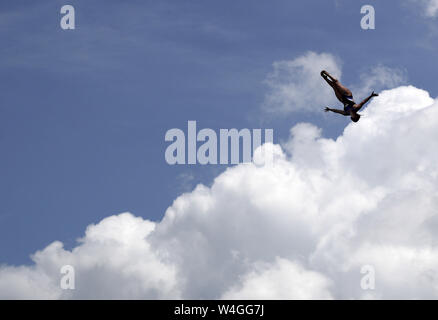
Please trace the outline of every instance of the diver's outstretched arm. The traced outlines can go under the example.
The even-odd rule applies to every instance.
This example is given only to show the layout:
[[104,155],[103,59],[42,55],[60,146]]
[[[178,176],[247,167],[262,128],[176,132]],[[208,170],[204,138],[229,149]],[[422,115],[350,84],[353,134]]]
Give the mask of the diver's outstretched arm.
[[361,102],[354,107],[356,112],[360,110],[372,97],[377,96],[379,95],[373,91],[370,96],[369,96],[366,98]]
[[324,110],[326,112],[330,111],[336,113],[344,115],[348,115],[344,110],[334,109],[326,107]]

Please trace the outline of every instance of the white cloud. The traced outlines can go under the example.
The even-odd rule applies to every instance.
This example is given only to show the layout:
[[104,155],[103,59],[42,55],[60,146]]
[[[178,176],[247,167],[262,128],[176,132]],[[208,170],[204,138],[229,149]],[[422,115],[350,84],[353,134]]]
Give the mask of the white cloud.
[[293,299],[297,300],[310,299],[333,299],[328,289],[330,282],[326,277],[316,272],[307,271],[299,265],[285,259],[276,259],[275,263],[266,265],[254,264],[255,270],[244,276],[242,285],[233,288],[224,294],[223,299]]
[[[0,267],[0,298],[5,299],[40,298],[76,299],[127,298],[131,299],[140,298],[176,298],[180,297],[177,286],[176,269],[169,264],[165,264],[159,261],[159,252],[151,248],[146,238],[155,229],[155,223],[125,213],[119,215],[106,218],[96,225],[92,225],[87,228],[85,236],[79,240],[80,244],[71,251],[65,250],[60,242],[56,241],[32,256],[35,265],[31,267]],[[61,290],[60,283],[62,275],[59,271],[63,265],[72,265],[75,270],[75,290]]]
[[[404,86],[382,92],[364,111],[365,117],[357,123],[350,123],[336,140],[322,138],[320,129],[310,124],[300,124],[291,129],[291,139],[282,146],[264,145],[275,150],[275,166],[239,165],[228,169],[217,177],[211,187],[199,185],[191,192],[179,196],[167,211],[162,221],[155,223],[125,214],[110,217],[88,228],[81,242],[71,251],[63,249],[61,243],[55,242],[33,256],[35,265],[18,267],[6,266],[0,267],[0,298],[234,298],[247,296],[257,298],[386,298],[438,298],[438,150],[435,145],[438,135],[438,101],[434,101],[427,92],[410,86]],[[64,263],[76,267],[76,291],[59,290],[59,269]],[[376,273],[375,291],[365,291],[360,286],[362,265],[373,265]]]

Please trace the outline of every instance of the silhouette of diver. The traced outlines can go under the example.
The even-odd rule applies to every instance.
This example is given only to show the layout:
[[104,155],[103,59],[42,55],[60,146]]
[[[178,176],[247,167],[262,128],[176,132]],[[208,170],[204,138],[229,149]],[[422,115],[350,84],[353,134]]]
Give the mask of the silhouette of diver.
[[321,75],[326,81],[334,90],[336,96],[338,100],[344,104],[344,109],[342,110],[329,108],[327,107],[323,110],[327,112],[330,111],[346,116],[350,116],[351,120],[354,122],[358,122],[361,116],[357,113],[371,98],[378,95],[373,91],[370,96],[366,98],[358,104],[354,103],[352,92],[347,88],[340,83],[337,79],[330,75],[326,70],[321,71]]

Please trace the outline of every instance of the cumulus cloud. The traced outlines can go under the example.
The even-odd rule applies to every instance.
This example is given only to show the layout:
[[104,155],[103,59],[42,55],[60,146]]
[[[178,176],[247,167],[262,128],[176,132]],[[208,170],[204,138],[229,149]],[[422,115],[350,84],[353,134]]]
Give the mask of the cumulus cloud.
[[299,300],[308,299],[331,299],[332,297],[328,289],[330,282],[325,276],[316,272],[309,271],[294,263],[285,259],[277,259],[273,264],[263,265],[255,264],[253,271],[243,277],[242,285],[231,289],[223,295],[224,299],[292,299]]
[[[309,52],[292,60],[273,62],[273,70],[267,77],[266,82],[268,89],[263,106],[264,111],[281,115],[292,112],[301,111],[320,112],[323,106],[334,105],[339,105],[340,102],[335,97],[333,90],[320,76],[321,70],[326,70],[341,81],[342,69],[342,64],[340,59],[328,53],[321,53]],[[378,64],[378,65],[365,69],[360,73],[358,82],[351,85],[347,83],[343,83],[352,90],[356,100],[361,100],[370,94],[373,90],[377,92],[386,89],[392,88],[406,83],[407,77],[405,71]]]
[[[160,222],[154,223],[127,213],[109,217],[88,228],[77,246],[70,251],[63,248],[61,242],[55,242],[33,255],[34,266],[4,266],[0,268],[0,298],[270,298],[377,299],[400,298],[438,298],[438,150],[435,145],[438,135],[438,103],[425,91],[408,85],[381,92],[364,111],[365,117],[357,123],[350,123],[336,140],[324,138],[320,129],[311,124],[301,123],[292,128],[290,140],[283,145],[264,144],[257,152],[270,148],[274,153],[275,163],[270,166],[248,164],[231,167],[217,177],[210,187],[198,185],[193,191],[180,195],[168,209]],[[76,268],[76,289],[71,291],[59,289],[60,267],[66,263]],[[363,290],[361,269],[365,264],[375,268],[375,290]]]
[[[159,258],[159,252],[151,247],[146,238],[155,229],[155,223],[126,213],[106,218],[96,225],[92,225],[88,227],[83,238],[79,240],[79,245],[71,251],[64,250],[62,242],[56,241],[32,256],[35,266],[27,267],[0,267],[0,299],[6,299],[101,299],[124,298],[128,299],[145,298],[153,299],[166,298],[176,298],[180,297],[177,284],[176,271],[172,265],[162,263]],[[74,267],[75,273],[75,290],[62,290],[60,284],[61,277],[60,268],[65,265],[70,265]]]

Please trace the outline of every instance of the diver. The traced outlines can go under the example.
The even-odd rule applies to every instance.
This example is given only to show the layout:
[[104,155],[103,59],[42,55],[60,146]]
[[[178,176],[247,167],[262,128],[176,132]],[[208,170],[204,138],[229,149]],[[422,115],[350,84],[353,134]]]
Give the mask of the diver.
[[326,81],[333,89],[337,98],[344,106],[344,110],[337,109],[333,109],[327,107],[323,110],[327,112],[329,111],[340,114],[346,116],[350,116],[351,120],[354,122],[358,122],[361,116],[358,112],[371,98],[379,95],[373,91],[370,96],[366,98],[358,104],[354,103],[352,92],[347,88],[340,83],[337,79],[330,75],[326,70],[321,71],[321,75]]

